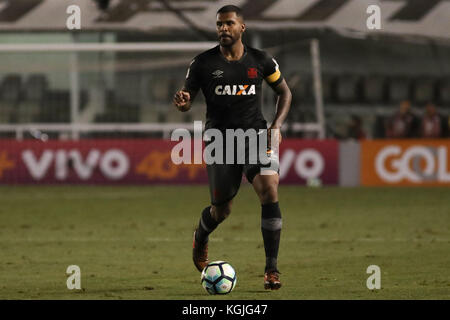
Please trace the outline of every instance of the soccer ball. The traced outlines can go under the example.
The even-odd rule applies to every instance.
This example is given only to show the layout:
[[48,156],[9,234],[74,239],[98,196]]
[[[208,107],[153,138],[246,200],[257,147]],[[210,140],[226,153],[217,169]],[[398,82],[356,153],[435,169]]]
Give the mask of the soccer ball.
[[227,294],[231,292],[234,288],[237,280],[235,271],[233,267],[228,263],[223,261],[213,261],[206,266],[203,270],[201,276],[201,283],[203,287],[208,293],[212,295],[217,294]]

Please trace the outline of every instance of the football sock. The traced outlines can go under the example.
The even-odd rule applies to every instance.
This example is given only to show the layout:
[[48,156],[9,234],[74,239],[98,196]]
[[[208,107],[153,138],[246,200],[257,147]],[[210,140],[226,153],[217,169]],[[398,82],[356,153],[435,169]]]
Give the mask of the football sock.
[[272,270],[277,270],[277,260],[282,224],[281,213],[278,202],[275,203],[262,204],[262,212],[261,227],[265,251],[266,258],[266,262],[265,271]]
[[199,223],[195,236],[196,240],[200,243],[204,243],[208,241],[208,237],[211,232],[215,230],[219,223],[212,217],[210,212],[211,206],[209,206],[203,210]]

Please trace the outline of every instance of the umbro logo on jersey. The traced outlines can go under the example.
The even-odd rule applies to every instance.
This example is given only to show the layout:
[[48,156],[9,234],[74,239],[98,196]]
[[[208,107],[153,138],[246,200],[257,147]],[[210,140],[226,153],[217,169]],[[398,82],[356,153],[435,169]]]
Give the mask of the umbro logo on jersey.
[[253,83],[253,85],[220,85],[216,86],[215,91],[216,95],[256,95],[256,87]]
[[217,70],[212,73],[214,77],[212,78],[220,78],[222,77],[224,72],[220,70]]

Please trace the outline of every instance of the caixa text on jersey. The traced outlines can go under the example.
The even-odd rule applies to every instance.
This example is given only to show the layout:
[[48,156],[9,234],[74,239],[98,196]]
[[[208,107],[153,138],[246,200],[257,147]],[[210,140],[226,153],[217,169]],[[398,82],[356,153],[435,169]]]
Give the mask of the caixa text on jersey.
[[220,85],[216,86],[215,91],[216,95],[238,95],[236,96],[243,95],[256,95],[256,87],[253,83],[253,85]]

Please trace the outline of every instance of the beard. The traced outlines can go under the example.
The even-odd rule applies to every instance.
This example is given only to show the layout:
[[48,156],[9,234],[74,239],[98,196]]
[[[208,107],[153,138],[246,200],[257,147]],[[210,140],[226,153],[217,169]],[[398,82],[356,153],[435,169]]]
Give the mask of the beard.
[[230,47],[236,43],[237,39],[236,39],[232,37],[220,37],[219,35],[219,42],[222,47]]

